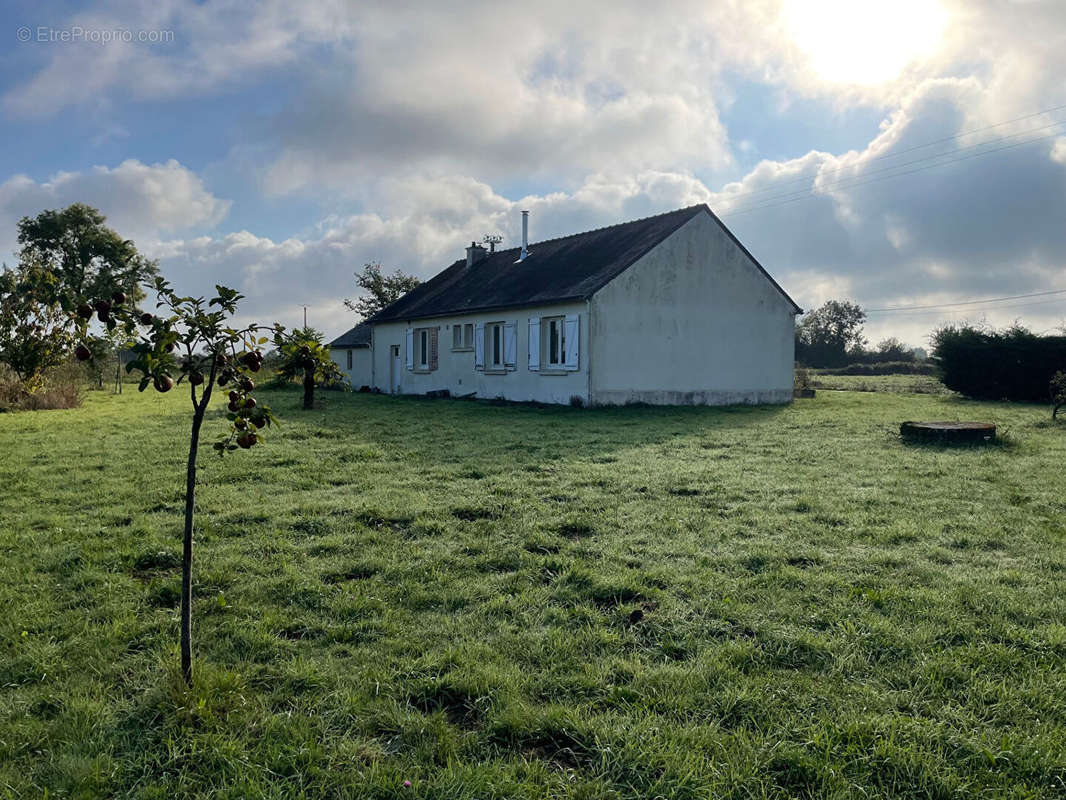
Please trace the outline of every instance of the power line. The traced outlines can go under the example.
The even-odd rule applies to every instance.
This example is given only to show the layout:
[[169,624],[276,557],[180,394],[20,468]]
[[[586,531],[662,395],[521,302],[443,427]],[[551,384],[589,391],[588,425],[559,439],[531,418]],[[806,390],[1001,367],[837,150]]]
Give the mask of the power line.
[[[1063,104],[983,127],[913,146],[897,151],[866,159],[864,163],[870,163],[896,157],[939,144],[952,141],[1035,117],[1061,110],[1066,109],[1066,104]],[[806,182],[809,178],[801,177],[782,182],[773,187],[734,194],[730,195],[728,199],[755,195],[773,191],[790,184]],[[925,157],[930,159],[995,142],[998,139],[992,139],[955,150],[950,150],[943,153]],[[1005,137],[1001,139],[1010,138],[1044,129],[1051,126],[1046,125],[1040,128],[1035,128]],[[833,172],[842,171],[842,167],[828,171]],[[1052,124],[1062,124],[1058,122]],[[894,166],[904,166],[900,164]]]
[[954,313],[971,312],[983,312],[1007,310],[1066,302],[1066,298],[1054,298],[1056,299],[1038,301],[1027,303],[1015,304],[1003,306],[994,306],[959,309],[906,311],[900,313],[900,316],[913,316],[946,315]]
[[[817,188],[823,190],[848,189],[854,188],[883,180],[907,175],[933,168],[959,162],[1051,138],[1057,137],[1060,133],[1053,133],[1031,139],[949,160],[867,180],[861,180],[851,183],[844,181],[833,184],[825,185]],[[781,202],[771,202],[725,212],[721,215],[726,218],[748,213],[754,211],[767,209],[815,196],[814,188],[803,193],[791,193],[796,196],[783,195],[779,198],[769,198],[770,202],[781,198]]]
[[979,305],[989,303],[1066,293],[1066,289],[1059,289],[1018,295],[937,304],[910,306],[900,306],[875,309],[866,309],[866,313],[882,313],[930,309],[938,309],[957,306]]

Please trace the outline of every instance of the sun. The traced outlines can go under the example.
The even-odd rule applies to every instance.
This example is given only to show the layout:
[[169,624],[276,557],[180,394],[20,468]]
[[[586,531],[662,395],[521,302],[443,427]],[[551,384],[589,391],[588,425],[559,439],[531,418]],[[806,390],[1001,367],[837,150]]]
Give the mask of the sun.
[[784,0],[782,19],[795,44],[806,54],[814,71],[828,82],[874,85],[894,80],[910,64],[926,59],[936,51],[947,23],[947,14],[936,0]]

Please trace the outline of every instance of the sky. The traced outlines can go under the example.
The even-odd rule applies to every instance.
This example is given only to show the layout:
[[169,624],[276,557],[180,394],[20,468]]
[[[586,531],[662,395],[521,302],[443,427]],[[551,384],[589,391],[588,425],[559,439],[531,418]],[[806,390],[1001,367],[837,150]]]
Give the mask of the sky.
[[847,298],[870,310],[866,333],[872,343],[893,335],[913,346],[927,346],[930,330],[949,322],[1014,323],[1047,333],[1066,325],[1066,290],[1066,269],[1066,3],[1061,0],[728,0],[479,2],[158,0],[152,3],[13,0],[0,13],[0,205],[0,259],[13,263],[18,219],[80,200],[98,208],[185,293],[208,293],[217,282],[240,289],[247,319],[299,325],[306,304],[309,323],[332,338],[356,323],[342,301],[356,293],[353,274],[370,260],[426,279],[464,255],[464,245],[492,233],[515,245],[522,208],[530,211],[530,239],[535,241],[706,202],[803,308]]

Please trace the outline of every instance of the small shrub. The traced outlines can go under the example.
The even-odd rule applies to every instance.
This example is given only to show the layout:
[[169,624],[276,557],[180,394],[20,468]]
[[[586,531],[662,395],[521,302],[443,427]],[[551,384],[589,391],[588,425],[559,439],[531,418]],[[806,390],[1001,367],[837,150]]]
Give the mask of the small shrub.
[[804,367],[795,369],[794,376],[794,389],[807,389],[811,388],[811,381],[810,370]]
[[0,373],[0,412],[13,411],[28,411],[77,408],[81,405],[86,379],[86,372],[79,364],[69,363],[49,370],[45,373],[41,387],[31,391],[9,370],[5,368]]
[[1066,372],[1058,370],[1052,378],[1049,387],[1053,406],[1052,419],[1057,418],[1058,411],[1066,404]]
[[875,376],[897,374],[924,375],[936,375],[938,371],[936,364],[931,362],[897,361],[866,363],[854,363],[844,367],[820,370],[820,374],[831,375]]
[[585,404],[584,398],[578,395],[572,395],[569,400],[570,406],[574,408],[583,408]]

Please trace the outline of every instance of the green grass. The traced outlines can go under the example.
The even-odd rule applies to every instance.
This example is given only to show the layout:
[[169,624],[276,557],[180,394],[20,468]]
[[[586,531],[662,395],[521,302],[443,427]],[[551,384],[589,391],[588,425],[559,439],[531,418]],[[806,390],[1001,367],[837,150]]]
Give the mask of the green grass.
[[887,392],[949,395],[953,393],[935,376],[907,374],[894,374],[875,376],[843,375],[831,375],[811,372],[811,384],[813,388],[820,389],[871,392]]
[[[196,585],[197,687],[186,693],[176,679],[176,612],[187,398],[177,396],[91,394],[84,409],[0,416],[0,797],[355,798],[1064,797],[1066,779],[1066,425],[1053,425],[1044,408],[972,403],[950,397],[830,392],[785,408],[576,410],[329,394],[327,410],[301,413],[294,392],[267,397],[284,421],[267,445],[225,460],[202,457]],[[960,450],[904,446],[895,435],[900,420],[928,418],[991,419],[1007,434],[1002,445]]]

